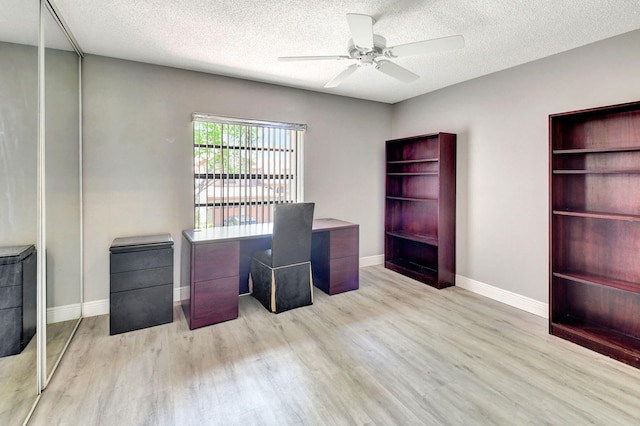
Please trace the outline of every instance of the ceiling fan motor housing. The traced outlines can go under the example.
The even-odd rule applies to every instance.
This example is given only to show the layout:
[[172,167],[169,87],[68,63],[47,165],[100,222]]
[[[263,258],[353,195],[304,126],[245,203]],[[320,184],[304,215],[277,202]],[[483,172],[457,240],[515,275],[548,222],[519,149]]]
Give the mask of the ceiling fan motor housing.
[[358,59],[360,63],[370,65],[372,64],[374,59],[380,56],[384,56],[384,52],[386,48],[386,39],[382,36],[374,34],[373,39],[374,44],[372,49],[368,49],[359,47],[354,44],[353,39],[350,39],[348,43],[348,48],[349,56],[354,59]]

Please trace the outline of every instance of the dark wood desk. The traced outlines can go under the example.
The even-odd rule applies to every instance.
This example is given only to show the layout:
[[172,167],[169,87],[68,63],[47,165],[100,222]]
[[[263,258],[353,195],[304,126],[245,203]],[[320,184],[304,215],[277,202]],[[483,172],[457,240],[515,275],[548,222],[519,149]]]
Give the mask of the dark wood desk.
[[[189,299],[182,300],[182,306],[190,328],[192,329],[238,318],[238,294],[249,293],[248,282],[251,258],[253,252],[270,248],[271,243],[272,223],[213,228],[204,230],[184,230],[181,258],[181,284],[189,283]],[[335,219],[316,219],[313,223],[312,250],[311,259],[314,285],[330,295],[357,289],[359,285],[359,225]]]

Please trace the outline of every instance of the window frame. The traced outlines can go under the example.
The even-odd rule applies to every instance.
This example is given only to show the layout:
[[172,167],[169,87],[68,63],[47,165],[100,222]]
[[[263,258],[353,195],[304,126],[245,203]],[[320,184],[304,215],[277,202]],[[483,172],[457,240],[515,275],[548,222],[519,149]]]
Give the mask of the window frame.
[[[193,127],[194,227],[200,229],[241,224],[272,222],[272,205],[283,203],[300,202],[304,200],[303,140],[307,126],[303,124],[248,119],[200,113],[192,113]],[[220,131],[219,141],[209,142],[209,131]],[[202,125],[206,126],[207,142],[203,144],[199,137]],[[234,189],[239,200],[232,200],[231,194]],[[206,149],[206,162],[202,156],[202,149]],[[210,159],[211,152],[220,158]],[[230,157],[229,153],[234,151],[239,154]],[[238,211],[238,215],[231,215],[230,211]],[[285,187],[284,194],[277,189]],[[221,127],[213,130],[210,125]],[[255,220],[251,213],[256,213]],[[224,130],[227,129],[226,140]]]

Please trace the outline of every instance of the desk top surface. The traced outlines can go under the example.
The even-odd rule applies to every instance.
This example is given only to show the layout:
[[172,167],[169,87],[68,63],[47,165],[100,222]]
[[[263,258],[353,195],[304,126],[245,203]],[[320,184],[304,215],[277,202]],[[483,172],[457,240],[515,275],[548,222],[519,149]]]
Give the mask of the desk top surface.
[[[267,237],[272,234],[273,223],[264,223],[262,224],[254,224],[231,226],[220,227],[204,229],[192,229],[183,231],[183,235],[189,242],[194,244],[205,243],[213,241],[238,240],[254,238]],[[342,228],[358,227],[359,225],[337,219],[329,218],[323,218],[319,219],[314,219],[312,228],[313,232],[319,232]]]

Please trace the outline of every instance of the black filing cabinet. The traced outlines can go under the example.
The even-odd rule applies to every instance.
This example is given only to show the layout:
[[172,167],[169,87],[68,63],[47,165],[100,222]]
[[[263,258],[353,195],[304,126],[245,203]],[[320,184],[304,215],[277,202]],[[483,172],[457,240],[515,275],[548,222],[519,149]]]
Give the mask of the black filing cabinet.
[[34,245],[0,247],[0,357],[18,354],[25,348],[35,334],[36,328],[36,301],[37,263]]
[[115,238],[110,248],[110,334],[112,335],[172,322],[173,318],[173,238],[168,234],[121,238]]

